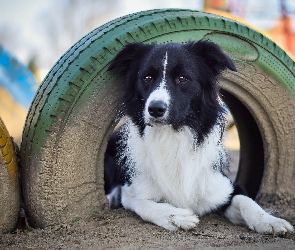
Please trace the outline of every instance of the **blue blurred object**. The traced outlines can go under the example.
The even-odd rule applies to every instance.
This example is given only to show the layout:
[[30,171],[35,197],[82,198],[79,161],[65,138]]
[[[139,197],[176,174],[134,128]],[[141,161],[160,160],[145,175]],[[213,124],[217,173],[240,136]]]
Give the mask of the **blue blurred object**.
[[31,71],[27,67],[22,64],[6,50],[0,45],[0,88],[5,88],[12,96],[17,103],[27,110],[28,110],[33,99],[38,85],[38,83]]

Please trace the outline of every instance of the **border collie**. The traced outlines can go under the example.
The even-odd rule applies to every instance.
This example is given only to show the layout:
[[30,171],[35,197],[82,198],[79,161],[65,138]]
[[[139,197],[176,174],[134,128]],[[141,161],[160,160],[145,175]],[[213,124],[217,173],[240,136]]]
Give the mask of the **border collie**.
[[220,212],[234,224],[243,224],[260,233],[275,233],[279,234],[294,230],[292,225],[284,220],[270,215],[244,193],[242,189],[233,183],[222,171],[228,167],[227,157],[222,144],[222,140],[225,124],[224,112],[222,108],[222,102],[219,96],[218,76],[226,69],[236,71],[235,65],[227,55],[215,44],[209,41],[203,40],[184,44],[171,43],[162,45],[137,43],[129,44],[116,55],[108,68],[123,80],[125,91],[122,109],[127,118],[124,124],[111,135],[105,155],[105,192],[108,198],[111,208],[122,207],[135,212],[144,220],[165,228],[171,231],[181,228],[187,230],[195,227],[199,221],[198,217],[210,212]]

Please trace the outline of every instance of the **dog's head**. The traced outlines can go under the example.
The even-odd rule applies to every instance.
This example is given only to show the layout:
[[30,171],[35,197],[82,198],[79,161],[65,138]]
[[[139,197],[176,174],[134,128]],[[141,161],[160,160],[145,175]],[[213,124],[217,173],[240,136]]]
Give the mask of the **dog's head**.
[[139,128],[142,134],[145,127],[165,124],[171,125],[175,130],[179,130],[183,126],[188,126],[193,129],[200,140],[208,133],[216,122],[218,115],[221,111],[220,101],[218,95],[219,88],[217,81],[217,76],[226,68],[236,71],[234,64],[221,50],[216,44],[208,41],[198,41],[185,44],[180,44],[172,43],[160,45],[154,44],[150,45],[139,43],[128,44],[123,50],[119,52],[109,66],[109,70],[114,70],[119,76],[123,77],[126,85],[126,93],[124,97],[124,108],[127,115],[131,117],[133,121]]

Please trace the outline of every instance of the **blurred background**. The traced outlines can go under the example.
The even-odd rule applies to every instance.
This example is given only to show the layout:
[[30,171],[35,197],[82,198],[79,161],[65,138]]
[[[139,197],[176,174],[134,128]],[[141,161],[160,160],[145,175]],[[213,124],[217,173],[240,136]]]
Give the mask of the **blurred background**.
[[[0,114],[11,135],[15,138],[16,143],[20,143],[23,126],[28,109],[37,88],[49,70],[64,52],[87,33],[105,23],[121,16],[142,10],[164,8],[183,8],[210,12],[232,18],[245,23],[272,39],[288,52],[291,57],[295,58],[295,0],[180,0],[176,1],[166,0],[149,0],[145,1],[133,0],[11,0],[0,0],[1,13],[0,18]],[[238,145],[233,138],[226,142],[231,146],[238,149]],[[239,138],[235,131],[231,136]]]

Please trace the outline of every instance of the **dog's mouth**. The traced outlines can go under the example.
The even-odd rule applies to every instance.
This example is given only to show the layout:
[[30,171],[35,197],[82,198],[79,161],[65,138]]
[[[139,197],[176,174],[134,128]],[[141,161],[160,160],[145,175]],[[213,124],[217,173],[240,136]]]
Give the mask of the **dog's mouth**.
[[155,126],[162,125],[166,125],[168,124],[166,120],[164,119],[151,119],[145,123],[147,127],[148,126],[152,127]]

